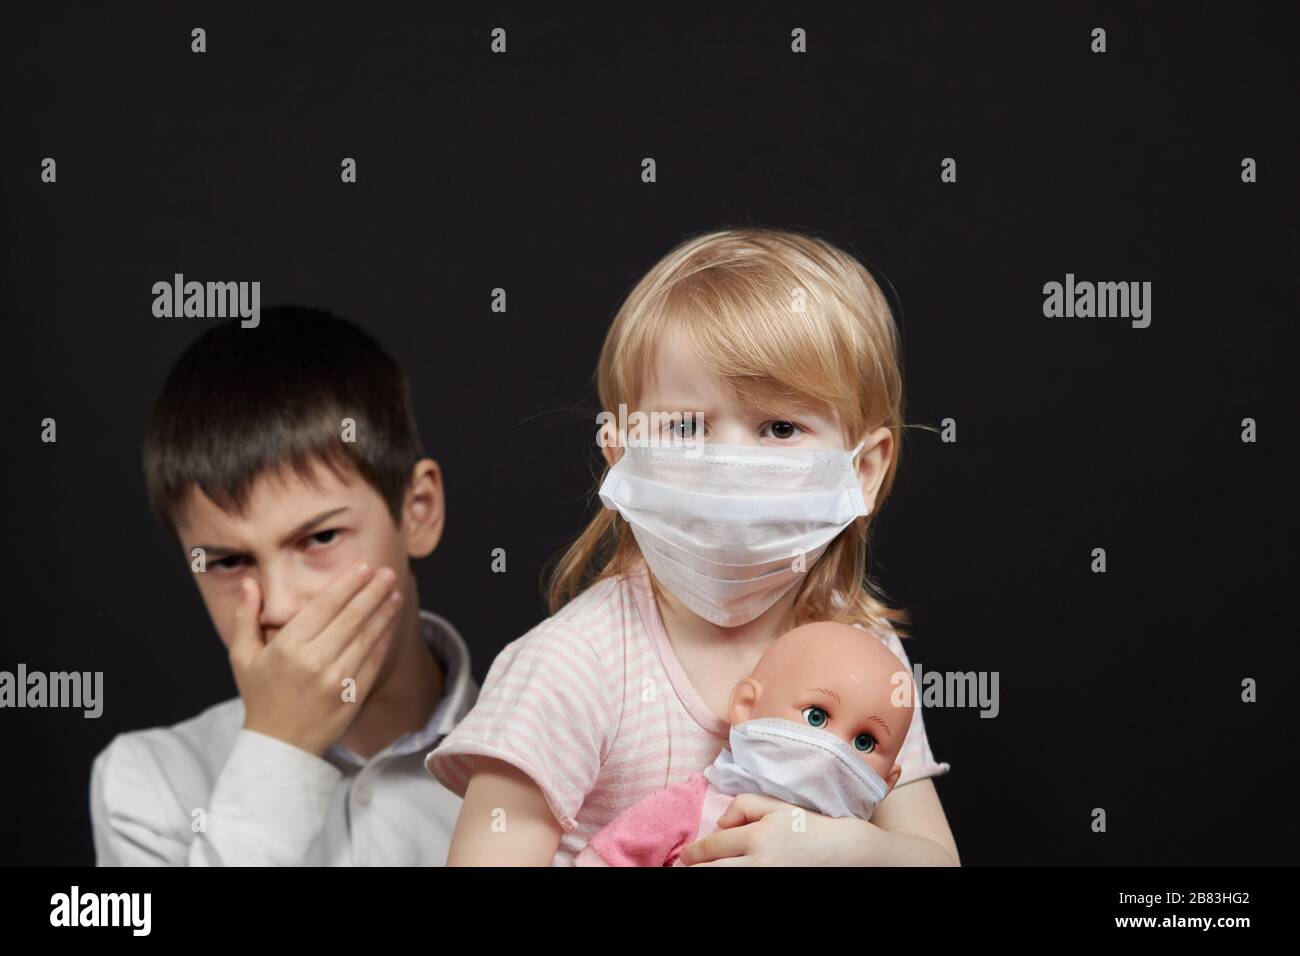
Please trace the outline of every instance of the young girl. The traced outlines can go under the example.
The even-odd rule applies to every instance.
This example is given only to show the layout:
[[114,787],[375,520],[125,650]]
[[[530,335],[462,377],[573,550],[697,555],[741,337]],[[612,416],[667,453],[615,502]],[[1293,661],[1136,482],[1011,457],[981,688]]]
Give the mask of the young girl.
[[[732,690],[777,636],[808,620],[844,620],[887,644],[910,673],[911,667],[893,625],[907,617],[875,596],[865,566],[870,516],[886,498],[898,464],[903,402],[896,328],[880,290],[861,262],[822,239],[767,228],[741,228],[697,236],[668,253],[634,288],[614,319],[599,359],[600,445],[608,467],[599,490],[603,509],[557,563],[549,588],[552,616],[507,646],[494,661],[474,708],[426,759],[428,771],[464,799],[450,847],[448,865],[570,865],[594,833],[639,799],[705,769],[728,741],[727,704]],[[933,758],[918,706],[898,758],[904,773],[869,821],[807,814],[805,827],[790,826],[791,805],[759,793],[734,798],[716,833],[687,847],[681,858],[687,865],[957,865],[957,849],[931,779],[951,769]],[[652,429],[630,437],[621,426],[632,419]]]

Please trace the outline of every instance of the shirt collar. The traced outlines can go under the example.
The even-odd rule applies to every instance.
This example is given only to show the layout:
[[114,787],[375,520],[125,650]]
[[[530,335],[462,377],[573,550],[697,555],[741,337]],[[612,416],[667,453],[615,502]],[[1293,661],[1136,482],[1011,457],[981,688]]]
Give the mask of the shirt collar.
[[[374,756],[371,760],[429,751],[456,726],[473,705],[477,696],[477,689],[470,672],[470,657],[467,645],[455,627],[443,617],[427,610],[419,610],[420,634],[435,659],[442,668],[444,676],[443,695],[424,726],[416,731],[402,735]],[[334,743],[326,753],[358,769],[368,762],[347,748]]]

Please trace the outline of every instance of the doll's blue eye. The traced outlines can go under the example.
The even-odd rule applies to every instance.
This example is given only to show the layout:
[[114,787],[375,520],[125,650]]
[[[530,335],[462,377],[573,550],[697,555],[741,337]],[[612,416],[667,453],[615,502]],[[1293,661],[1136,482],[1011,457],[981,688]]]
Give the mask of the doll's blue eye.
[[806,720],[809,725],[818,728],[823,727],[830,717],[825,710],[817,706],[810,706],[802,712]]
[[865,753],[869,753],[873,751],[876,745],[876,739],[869,734],[863,733],[856,736],[854,741],[854,745],[857,750]]

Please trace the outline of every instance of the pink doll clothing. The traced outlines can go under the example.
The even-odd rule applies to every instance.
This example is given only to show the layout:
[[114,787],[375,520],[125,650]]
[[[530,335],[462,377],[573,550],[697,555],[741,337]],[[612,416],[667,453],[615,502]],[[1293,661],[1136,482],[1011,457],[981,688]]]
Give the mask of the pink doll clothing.
[[695,773],[673,787],[652,793],[630,807],[599,831],[575,859],[576,866],[624,866],[647,867],[684,866],[679,859],[681,851],[688,845],[717,831],[717,821],[735,797],[717,790],[702,773]]

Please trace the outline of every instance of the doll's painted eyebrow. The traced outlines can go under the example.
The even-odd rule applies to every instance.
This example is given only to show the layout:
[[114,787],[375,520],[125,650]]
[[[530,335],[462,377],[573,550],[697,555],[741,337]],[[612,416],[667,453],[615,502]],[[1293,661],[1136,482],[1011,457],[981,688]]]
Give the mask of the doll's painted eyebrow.
[[[325,511],[301,523],[281,540],[281,544],[287,544],[307,534],[311,529],[329,519],[349,510],[348,505]],[[242,556],[243,553],[231,548],[202,545],[196,545],[195,548],[202,548],[209,560],[222,560],[229,557]]]
[[817,687],[805,688],[806,691],[823,693],[830,697],[834,698],[837,702],[842,703],[840,696],[832,690],[825,688]]
[[874,722],[878,723],[888,737],[889,736],[892,740],[892,733],[888,725],[880,716],[873,716],[867,719],[870,722]]

